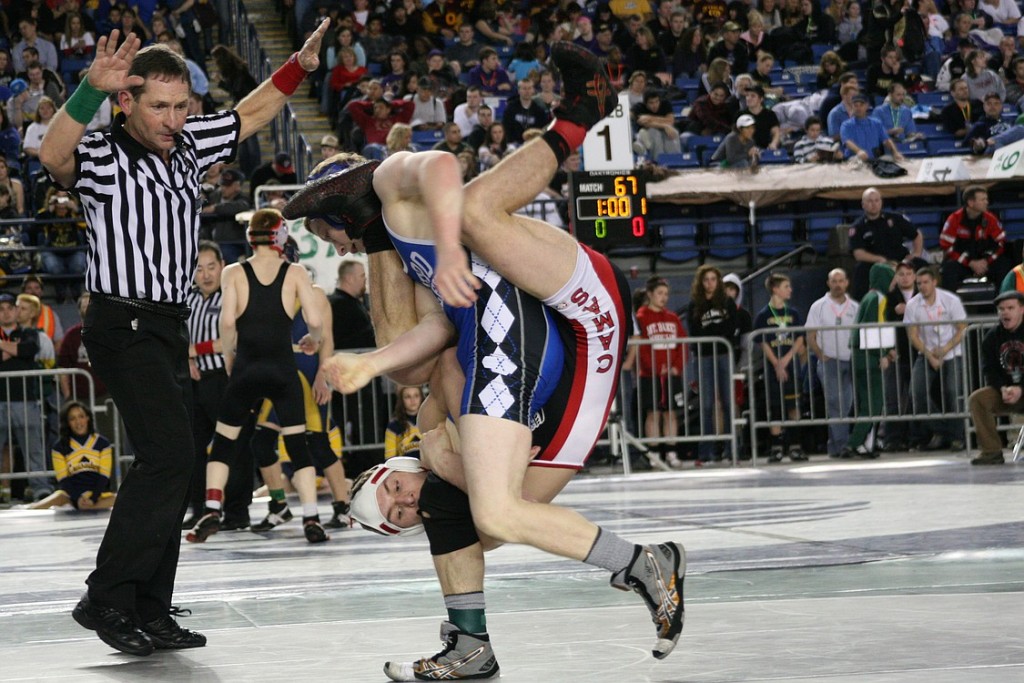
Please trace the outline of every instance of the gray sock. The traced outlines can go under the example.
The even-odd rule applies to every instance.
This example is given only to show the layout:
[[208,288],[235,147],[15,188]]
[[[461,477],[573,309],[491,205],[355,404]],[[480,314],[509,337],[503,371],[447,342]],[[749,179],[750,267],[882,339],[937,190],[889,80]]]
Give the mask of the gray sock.
[[486,608],[485,601],[485,596],[483,592],[473,592],[461,594],[445,595],[444,600],[446,609],[457,609],[461,610],[480,609],[482,610]]
[[598,535],[584,562],[587,564],[603,568],[615,573],[622,571],[631,563],[636,553],[638,546],[629,542],[615,534],[600,528]]

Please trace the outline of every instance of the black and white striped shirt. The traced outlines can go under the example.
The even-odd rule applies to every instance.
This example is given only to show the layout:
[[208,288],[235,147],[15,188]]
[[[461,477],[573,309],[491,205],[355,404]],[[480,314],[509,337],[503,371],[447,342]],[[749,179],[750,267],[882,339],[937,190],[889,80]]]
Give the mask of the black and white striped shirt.
[[[194,345],[203,342],[219,339],[219,320],[221,312],[222,291],[218,289],[206,298],[197,287],[189,292],[187,303],[191,309],[188,324],[190,343]],[[225,368],[223,355],[218,353],[198,355],[195,360],[201,373]]]
[[213,164],[231,159],[237,150],[240,120],[236,112],[228,111],[213,115],[189,118],[167,163],[157,154],[144,147],[123,129],[124,114],[118,115],[110,130],[86,135],[76,149],[76,185],[88,224],[88,264],[86,274],[86,287],[88,291],[175,304],[184,303],[190,290],[196,266],[201,204],[200,186],[205,173]]

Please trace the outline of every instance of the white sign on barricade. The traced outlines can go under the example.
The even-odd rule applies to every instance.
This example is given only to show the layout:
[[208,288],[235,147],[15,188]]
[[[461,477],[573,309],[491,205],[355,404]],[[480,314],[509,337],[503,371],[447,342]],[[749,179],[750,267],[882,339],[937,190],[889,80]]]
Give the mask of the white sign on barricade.
[[1006,178],[1014,176],[1024,175],[1024,164],[1021,163],[1024,158],[1024,139],[995,150],[987,174],[987,178]]
[[940,183],[969,180],[970,174],[965,165],[963,158],[954,156],[923,159],[916,180],[923,183]]

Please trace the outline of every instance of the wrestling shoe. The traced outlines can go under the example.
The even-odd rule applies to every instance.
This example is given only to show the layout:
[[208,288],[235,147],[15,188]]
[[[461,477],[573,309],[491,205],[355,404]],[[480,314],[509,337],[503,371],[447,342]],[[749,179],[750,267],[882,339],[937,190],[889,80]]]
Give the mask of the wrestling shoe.
[[657,629],[657,640],[652,651],[653,656],[658,659],[666,657],[674,648],[682,630],[685,616],[682,592],[686,566],[685,550],[680,543],[665,543],[651,546],[640,546],[630,565],[613,575],[610,582],[612,587],[624,591],[632,590],[641,596],[647,605]]
[[782,462],[783,458],[784,452],[782,445],[773,445],[770,450],[768,458],[768,463],[778,463]]
[[436,655],[413,662],[385,662],[384,673],[393,681],[439,680],[480,680],[500,677],[500,671],[487,634],[469,634],[458,630],[455,625],[449,622],[442,622],[440,635],[445,644],[444,649]]
[[563,96],[560,103],[554,110],[554,117],[589,129],[602,119],[614,112],[618,104],[618,99],[608,77],[604,62],[586,49],[570,42],[562,41],[554,43],[551,49],[551,60],[561,74],[563,82]]
[[221,522],[220,514],[216,512],[212,511],[203,515],[193,529],[186,534],[186,541],[193,543],[202,543],[220,530]]
[[808,461],[808,457],[800,446],[795,445],[789,447],[788,456],[792,462],[797,462]]
[[341,501],[333,502],[333,514],[330,520],[323,525],[326,529],[337,529],[348,528],[351,524],[349,516],[349,511],[350,507],[349,503]]
[[93,605],[86,594],[78,603],[72,613],[74,620],[84,628],[95,631],[100,639],[109,646],[124,653],[139,656],[149,656],[154,650],[154,644],[148,635],[137,628],[127,610]]
[[274,501],[268,504],[268,513],[264,519],[260,522],[251,526],[250,530],[254,532],[263,532],[271,530],[277,526],[291,520],[293,516],[287,504],[285,503],[275,505]]
[[306,540],[312,544],[325,542],[329,540],[329,536],[320,522],[318,518],[309,518],[304,520],[303,526],[303,530]]

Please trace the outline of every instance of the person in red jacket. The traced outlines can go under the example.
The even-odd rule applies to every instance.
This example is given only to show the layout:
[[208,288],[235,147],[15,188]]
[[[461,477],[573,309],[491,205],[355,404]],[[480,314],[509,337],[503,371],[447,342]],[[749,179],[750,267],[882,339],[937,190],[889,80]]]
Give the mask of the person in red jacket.
[[[685,383],[682,377],[685,360],[683,345],[668,340],[677,340],[687,335],[678,315],[667,308],[670,285],[663,279],[656,276],[649,279],[646,286],[648,302],[637,311],[641,339],[666,341],[638,346],[640,404],[644,413],[645,436],[649,438],[674,437],[679,434],[673,397],[685,390]],[[662,443],[657,448],[663,452],[669,466],[678,468],[681,464],[674,443]],[[652,464],[667,469],[659,459],[651,458]]]
[[395,100],[390,103],[383,99],[379,99],[372,102],[361,100],[351,102],[348,107],[351,117],[364,135],[364,145],[362,155],[371,159],[383,159],[386,155],[387,135],[395,123],[409,123],[416,104],[410,100]]
[[1011,268],[1005,253],[1006,234],[997,217],[987,209],[989,201],[987,191],[981,186],[968,186],[963,193],[963,207],[950,215],[945,222],[940,237],[940,245],[944,252],[944,260],[941,267],[941,280],[943,289],[956,293],[965,278],[984,278],[998,288]]

